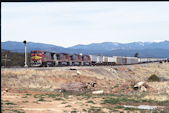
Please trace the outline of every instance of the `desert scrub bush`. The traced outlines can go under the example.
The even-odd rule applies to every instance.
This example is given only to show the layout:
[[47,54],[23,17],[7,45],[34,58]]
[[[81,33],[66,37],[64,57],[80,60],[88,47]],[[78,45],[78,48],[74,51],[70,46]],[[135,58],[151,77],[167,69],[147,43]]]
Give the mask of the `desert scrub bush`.
[[55,98],[61,96],[60,94],[47,94],[48,96],[48,98]]
[[103,113],[101,109],[101,107],[99,107],[91,106],[88,111],[88,113]]
[[17,104],[7,101],[4,103],[7,105],[17,105]]
[[87,103],[90,103],[95,104],[93,101],[87,101]]
[[83,94],[78,94],[75,96],[79,96],[84,97],[81,99],[88,99],[92,97],[92,95],[87,93],[81,93]]
[[13,111],[15,113],[26,113],[18,110],[17,110],[10,110]]
[[53,100],[65,100],[62,98],[56,98]]
[[[106,103],[111,104],[115,104],[128,103],[142,103],[142,100],[132,99],[131,99],[127,97],[122,97],[112,98],[111,97],[104,99],[104,100],[102,104],[108,104]],[[153,102],[154,102],[154,101],[153,100]]]
[[41,98],[37,101],[47,101],[43,98]]
[[101,104],[107,104],[105,103],[113,104],[117,104],[121,103],[121,99],[117,98],[108,98],[110,99],[105,99],[103,103]]
[[160,80],[160,79],[156,74],[152,74],[148,79],[149,82],[155,82],[155,81],[159,82]]
[[67,107],[73,107],[70,105],[66,105],[68,106],[64,106]]

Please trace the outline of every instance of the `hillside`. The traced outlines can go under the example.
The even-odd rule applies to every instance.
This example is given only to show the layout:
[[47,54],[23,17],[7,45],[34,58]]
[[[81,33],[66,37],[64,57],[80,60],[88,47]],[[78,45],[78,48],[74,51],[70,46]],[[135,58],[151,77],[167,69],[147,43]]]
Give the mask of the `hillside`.
[[[107,66],[85,67],[72,67],[38,68],[20,68],[2,69],[1,76],[2,81],[1,85],[2,95],[1,93],[2,105],[2,111],[7,112],[14,111],[30,113],[51,113],[55,112],[62,113],[68,112],[75,113],[98,113],[102,112],[106,113],[111,112],[111,113],[116,112],[118,113],[121,112],[125,113],[130,112],[134,112],[138,113],[143,112],[145,113],[150,112],[155,112],[168,113],[169,109],[169,68],[169,63],[151,63],[147,64],[143,64],[123,66]],[[152,82],[147,79],[153,74],[157,75],[161,80],[158,82]],[[125,108],[124,105],[133,106],[146,105],[145,109],[137,108]],[[143,86],[136,89],[134,87],[137,82],[144,82]],[[92,94],[97,91],[102,91],[104,94]],[[152,107],[151,106],[156,107],[153,109],[147,109]],[[80,74],[76,72],[79,70]]]
[[129,50],[136,50],[151,49],[157,49],[155,48],[162,49],[168,49],[169,47],[169,41],[165,40],[167,41],[157,42],[139,42],[125,43],[109,42],[98,43],[94,43],[86,45],[76,45],[69,48],[75,49],[79,49],[94,50],[109,50],[107,51],[119,49],[120,51],[120,49]]

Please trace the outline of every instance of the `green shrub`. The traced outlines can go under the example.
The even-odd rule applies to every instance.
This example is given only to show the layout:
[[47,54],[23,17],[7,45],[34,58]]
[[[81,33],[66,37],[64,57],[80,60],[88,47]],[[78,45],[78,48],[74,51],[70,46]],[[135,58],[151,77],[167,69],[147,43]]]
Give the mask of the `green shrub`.
[[157,75],[153,74],[148,78],[148,81],[156,82],[155,81],[159,82],[160,80],[160,79]]

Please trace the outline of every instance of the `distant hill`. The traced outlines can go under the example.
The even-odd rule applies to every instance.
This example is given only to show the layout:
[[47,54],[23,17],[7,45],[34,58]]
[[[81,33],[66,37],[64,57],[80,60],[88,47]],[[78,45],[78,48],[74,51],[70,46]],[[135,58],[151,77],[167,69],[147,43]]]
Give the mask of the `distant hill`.
[[[113,56],[134,56],[135,52],[139,53],[139,57],[165,57],[169,58],[169,41],[164,41],[162,42],[138,42],[126,43],[108,42],[98,43],[94,43],[87,45],[77,45],[70,47],[66,48],[54,45],[41,43],[28,42],[27,45],[27,51],[29,52],[32,50],[40,50],[58,52],[73,53],[92,54],[98,55]],[[14,52],[19,52],[23,53],[24,51],[24,46],[23,42],[8,41],[6,42],[2,42],[2,47],[1,45],[2,50],[8,50]]]
[[[27,45],[27,51],[30,52],[32,50],[40,50],[51,51],[55,50],[55,51],[59,50],[63,50],[65,48],[62,47],[49,44],[37,43],[31,42],[29,42],[25,45]],[[24,52],[24,46],[23,42],[9,41],[5,42],[2,42],[2,49],[7,50],[9,50],[15,52]]]
[[132,50],[136,50],[151,49],[157,49],[155,48],[162,49],[169,49],[169,41],[165,41],[161,42],[138,42],[126,43],[108,42],[98,43],[94,43],[87,45],[76,45],[69,48],[74,49],[81,49],[92,50],[90,49],[95,50],[114,50],[121,49],[130,50],[128,49]]

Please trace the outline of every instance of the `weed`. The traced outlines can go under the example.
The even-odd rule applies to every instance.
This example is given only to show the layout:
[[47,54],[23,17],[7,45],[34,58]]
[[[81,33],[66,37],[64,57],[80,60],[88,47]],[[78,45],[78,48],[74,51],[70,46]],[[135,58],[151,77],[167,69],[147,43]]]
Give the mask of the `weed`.
[[135,110],[140,110],[136,108],[123,108],[126,110],[134,111]]
[[26,113],[21,111],[16,110],[10,110],[17,113]]
[[18,105],[16,104],[11,102],[7,102],[4,104],[9,105]]
[[41,98],[37,101],[45,101],[44,98]]
[[85,112],[88,110],[84,109],[82,110]]
[[39,96],[39,94],[35,94],[34,97],[34,98],[38,98]]
[[98,107],[91,106],[89,110],[88,109],[88,113],[97,113],[97,112],[101,113],[101,109],[102,108]]
[[81,94],[77,94],[76,96],[83,96],[84,98],[82,99],[87,99],[91,98],[92,95],[90,94],[85,93]]
[[121,109],[125,107],[122,106],[117,106],[114,108]]
[[60,104],[66,104],[68,102],[63,102]]
[[21,101],[24,103],[28,103],[28,101]]
[[28,98],[26,97],[31,96],[31,94],[26,94],[21,98]]
[[114,109],[110,111],[113,111],[110,113],[114,112],[112,113],[117,112],[118,112],[118,110]]
[[68,106],[64,106],[67,107],[73,107],[70,105],[66,105]]
[[87,101],[87,103],[90,103],[95,104],[93,101]]
[[33,94],[26,94],[24,95],[30,96]]
[[33,101],[33,103],[39,104],[38,101]]
[[24,96],[21,98],[27,98],[29,96]]
[[168,103],[169,106],[169,100],[164,100],[166,101],[157,101],[157,104],[162,106],[166,103]]
[[64,98],[68,99],[68,96],[73,94],[68,92],[63,92],[63,94]]
[[65,99],[59,98],[55,98],[55,100],[63,100]]
[[119,98],[108,98],[110,99],[105,99],[103,103],[104,104],[108,103],[111,104],[120,104],[121,103],[121,99]]
[[48,98],[55,98],[61,95],[59,94],[47,94],[48,96]]
[[35,93],[34,98],[43,98],[47,95],[45,94],[36,94]]

